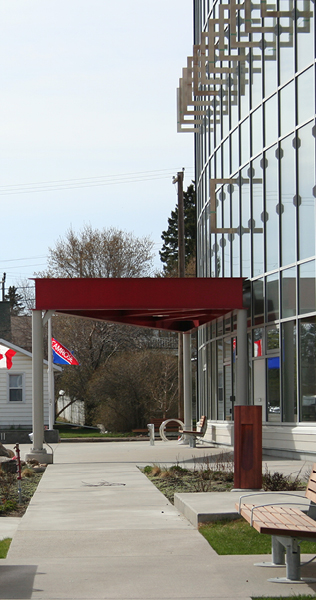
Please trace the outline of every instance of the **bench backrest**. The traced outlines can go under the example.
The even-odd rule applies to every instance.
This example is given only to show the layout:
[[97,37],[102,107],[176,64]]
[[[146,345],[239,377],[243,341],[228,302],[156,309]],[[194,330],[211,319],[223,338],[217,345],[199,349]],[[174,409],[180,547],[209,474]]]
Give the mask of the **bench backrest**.
[[306,489],[305,494],[306,498],[307,498],[313,502],[316,503],[316,463],[314,463],[312,469],[311,473]]
[[207,427],[207,418],[204,414],[203,416],[201,416],[200,420],[197,424],[197,431],[198,431],[203,435],[205,434]]

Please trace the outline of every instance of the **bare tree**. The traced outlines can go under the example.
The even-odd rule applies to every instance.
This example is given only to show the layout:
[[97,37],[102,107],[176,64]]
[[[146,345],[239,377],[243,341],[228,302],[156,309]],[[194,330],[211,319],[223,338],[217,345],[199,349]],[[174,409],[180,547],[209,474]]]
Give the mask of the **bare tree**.
[[37,274],[42,277],[69,277],[106,278],[113,277],[117,278],[128,277],[143,277],[152,275],[153,252],[153,241],[148,237],[137,238],[132,234],[113,228],[98,230],[93,228],[89,225],[85,225],[81,231],[76,234],[71,227],[66,233],[64,238],[59,238],[54,249],[49,247],[48,265],[47,270]]

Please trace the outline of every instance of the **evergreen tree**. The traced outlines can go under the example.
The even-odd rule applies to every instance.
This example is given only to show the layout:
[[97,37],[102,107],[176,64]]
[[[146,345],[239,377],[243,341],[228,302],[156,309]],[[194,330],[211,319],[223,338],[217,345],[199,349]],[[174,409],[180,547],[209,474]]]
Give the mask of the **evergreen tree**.
[[[185,256],[186,270],[191,271],[188,274],[192,275],[193,266],[195,262],[196,252],[196,196],[194,184],[192,183],[183,194],[184,210],[184,223],[185,245]],[[178,205],[171,213],[171,215],[168,219],[168,229],[162,232],[163,246],[159,253],[161,262],[163,263],[163,271],[166,276],[177,276],[178,264]]]
[[17,316],[21,314],[24,310],[23,297],[18,292],[16,287],[14,286],[9,286],[8,291],[9,292],[5,295],[4,299],[10,303],[10,312],[12,316]]

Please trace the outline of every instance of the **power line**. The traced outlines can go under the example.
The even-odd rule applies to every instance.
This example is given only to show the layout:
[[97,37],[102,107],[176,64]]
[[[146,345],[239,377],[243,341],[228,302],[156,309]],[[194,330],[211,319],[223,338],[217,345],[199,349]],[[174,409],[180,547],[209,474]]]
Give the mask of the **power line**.
[[5,186],[0,186],[0,195],[7,195],[44,192],[57,191],[70,189],[87,188],[122,184],[156,180],[163,179],[172,178],[173,171],[169,169],[161,169],[163,170],[136,172],[113,175],[84,178],[60,180],[44,182],[7,185]]

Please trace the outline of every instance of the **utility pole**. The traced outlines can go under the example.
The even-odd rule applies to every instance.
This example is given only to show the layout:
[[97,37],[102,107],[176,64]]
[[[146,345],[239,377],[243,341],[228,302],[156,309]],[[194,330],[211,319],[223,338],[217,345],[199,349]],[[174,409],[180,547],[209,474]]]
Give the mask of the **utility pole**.
[[[184,213],[183,190],[184,169],[183,171],[178,172],[176,177],[173,178],[173,184],[177,184],[178,206],[178,277],[183,278],[185,277],[185,247],[184,224]],[[179,332],[178,337],[178,418],[182,421],[184,421],[184,387],[183,383],[184,379],[183,360],[183,334]]]
[[3,273],[2,284],[2,299],[3,303],[5,299],[5,285],[6,277],[6,273]]

